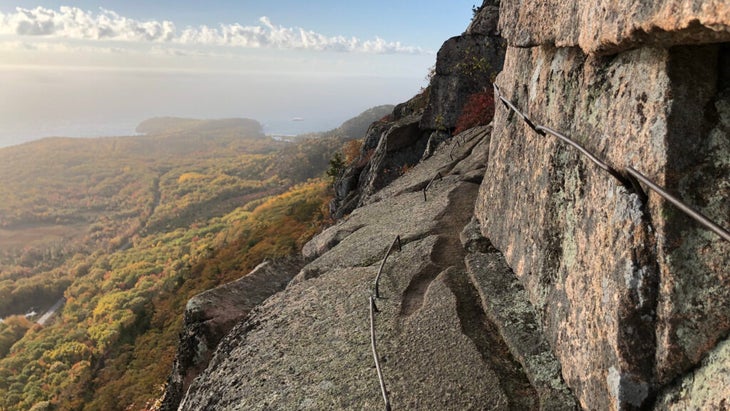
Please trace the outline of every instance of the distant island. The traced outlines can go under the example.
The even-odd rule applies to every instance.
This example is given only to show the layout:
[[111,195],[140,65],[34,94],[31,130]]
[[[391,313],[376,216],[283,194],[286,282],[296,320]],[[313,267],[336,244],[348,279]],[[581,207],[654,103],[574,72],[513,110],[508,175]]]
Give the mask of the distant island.
[[239,132],[243,135],[249,138],[264,138],[263,126],[257,121],[252,119],[244,118],[206,119],[195,119],[175,117],[155,117],[144,121],[139,124],[136,129],[136,133],[149,134],[168,134],[185,132],[210,134]]

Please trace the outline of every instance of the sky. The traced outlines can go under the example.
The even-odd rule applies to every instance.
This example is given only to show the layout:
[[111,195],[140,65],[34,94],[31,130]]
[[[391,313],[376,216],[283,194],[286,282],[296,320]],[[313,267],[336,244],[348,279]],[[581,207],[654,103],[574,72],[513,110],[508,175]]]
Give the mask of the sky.
[[204,118],[246,117],[260,120],[269,134],[288,134],[328,130],[374,105],[402,103],[420,90],[442,42],[465,31],[477,0],[405,1],[396,0],[359,2],[331,1],[266,1],[134,0],[92,1],[0,1],[0,147],[47,136],[83,137],[132,134],[137,124],[147,118],[161,116]]

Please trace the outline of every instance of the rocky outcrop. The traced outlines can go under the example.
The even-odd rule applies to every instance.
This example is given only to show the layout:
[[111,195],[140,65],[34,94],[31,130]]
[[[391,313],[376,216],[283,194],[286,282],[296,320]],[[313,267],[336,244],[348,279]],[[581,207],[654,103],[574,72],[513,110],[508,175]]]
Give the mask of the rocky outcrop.
[[464,34],[471,35],[499,36],[498,24],[499,18],[499,2],[495,1],[485,0],[481,6],[477,9],[474,17],[467,28]]
[[485,0],[466,32],[445,42],[438,54],[433,76],[428,87],[412,99],[395,107],[389,120],[374,123],[366,134],[359,158],[355,159],[335,182],[335,196],[330,205],[331,214],[336,219],[340,219],[364,203],[368,197],[387,185],[421,160],[429,157],[438,146],[449,138],[470,95],[491,88],[491,79],[501,70],[504,58],[504,44],[496,29],[499,7],[492,1]]
[[225,335],[239,322],[247,317],[250,311],[270,296],[283,289],[300,269],[303,262],[297,259],[287,259],[263,262],[248,274],[240,279],[199,294],[188,301],[184,316],[184,328],[180,335],[180,341],[172,372],[169,377],[162,403],[161,410],[176,410],[191,381],[206,368],[216,348]]
[[387,185],[403,173],[403,167],[410,166],[418,162],[425,148],[426,140],[422,138],[424,133],[418,127],[420,116],[416,114],[412,114],[397,121],[382,135],[375,149],[374,154],[368,165],[368,172],[365,177],[360,191],[361,195],[361,203],[363,198],[372,194],[381,188]]
[[357,206],[361,205],[365,197],[383,187],[401,175],[404,167],[410,167],[419,161],[427,143],[423,131],[419,129],[418,124],[422,110],[417,105],[422,104],[423,96],[416,96],[410,102],[397,106],[394,110],[393,119],[373,123],[364,138],[359,158],[355,159],[343,172],[334,184],[335,196],[330,205],[330,210],[333,217],[339,219],[353,211]]
[[421,128],[427,130],[454,130],[463,108],[470,95],[490,88],[494,77],[502,68],[505,50],[504,40],[497,34],[496,26],[499,6],[490,5],[486,0],[465,34],[448,39],[438,52],[433,77],[430,83],[430,97],[420,124]]
[[[563,375],[585,409],[629,409],[651,407],[654,396],[674,379],[700,364],[703,357],[730,333],[730,289],[718,285],[730,282],[728,243],[710,233],[651,192],[646,202],[642,193],[593,165],[576,151],[553,138],[535,133],[516,115],[500,105],[495,115],[489,165],[475,210],[484,234],[505,257],[535,308],[550,345],[560,361]],[[667,47],[660,46],[722,40],[730,19],[725,5],[705,1],[701,10],[682,1],[676,20],[692,15],[692,33],[679,22],[674,33],[649,29],[663,19],[666,3],[626,2],[620,9],[636,11],[636,18],[606,18],[608,5],[581,2],[539,3],[502,1],[500,26],[509,46],[503,70],[496,81],[503,93],[533,120],[571,136],[618,171],[633,166],[723,226],[730,225],[727,182],[730,177],[728,142],[728,47],[721,44]],[[611,51],[612,57],[593,54]]]

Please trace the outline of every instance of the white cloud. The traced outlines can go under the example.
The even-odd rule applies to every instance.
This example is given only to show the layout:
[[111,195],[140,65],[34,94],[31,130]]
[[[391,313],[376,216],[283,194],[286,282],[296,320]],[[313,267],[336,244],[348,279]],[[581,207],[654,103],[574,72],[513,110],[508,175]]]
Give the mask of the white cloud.
[[[46,53],[56,53],[60,54],[67,53],[91,53],[116,54],[125,53],[129,50],[119,47],[112,47],[99,45],[77,44],[71,44],[59,42],[37,41],[0,41],[0,51],[12,52],[13,51],[38,51]],[[169,54],[171,52],[165,51]]]
[[321,51],[354,52],[385,54],[418,54],[425,53],[422,49],[384,40],[378,37],[372,40],[362,40],[354,37],[328,36],[298,27],[286,27],[275,25],[266,17],[261,17],[257,25],[246,26],[239,24],[221,24],[216,28],[207,26],[189,27],[178,29],[172,21],[140,21],[124,17],[113,11],[102,9],[96,14],[78,8],[61,6],[58,11],[41,7],[30,9],[17,7],[14,13],[0,13],[0,34],[12,35],[22,37],[37,37],[100,41],[111,41],[206,46],[222,46],[252,48],[294,49]]

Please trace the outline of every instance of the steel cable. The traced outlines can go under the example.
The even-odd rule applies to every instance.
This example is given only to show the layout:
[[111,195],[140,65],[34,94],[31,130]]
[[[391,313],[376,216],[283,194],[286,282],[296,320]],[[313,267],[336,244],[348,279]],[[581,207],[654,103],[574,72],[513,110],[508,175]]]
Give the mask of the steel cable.
[[712,221],[704,215],[669,193],[663,188],[659,186],[637,171],[632,167],[627,167],[623,173],[618,171],[603,161],[599,159],[581,145],[565,135],[551,128],[541,125],[537,125],[526,115],[522,112],[510,101],[502,95],[499,87],[495,84],[494,89],[497,96],[505,105],[505,106],[513,111],[525,121],[527,125],[540,135],[550,134],[575,148],[600,168],[607,172],[617,179],[623,184],[639,191],[638,195],[642,196],[642,200],[646,200],[646,195],[636,181],[637,180],[641,182],[706,228],[718,235],[725,240],[730,242],[730,232]]

